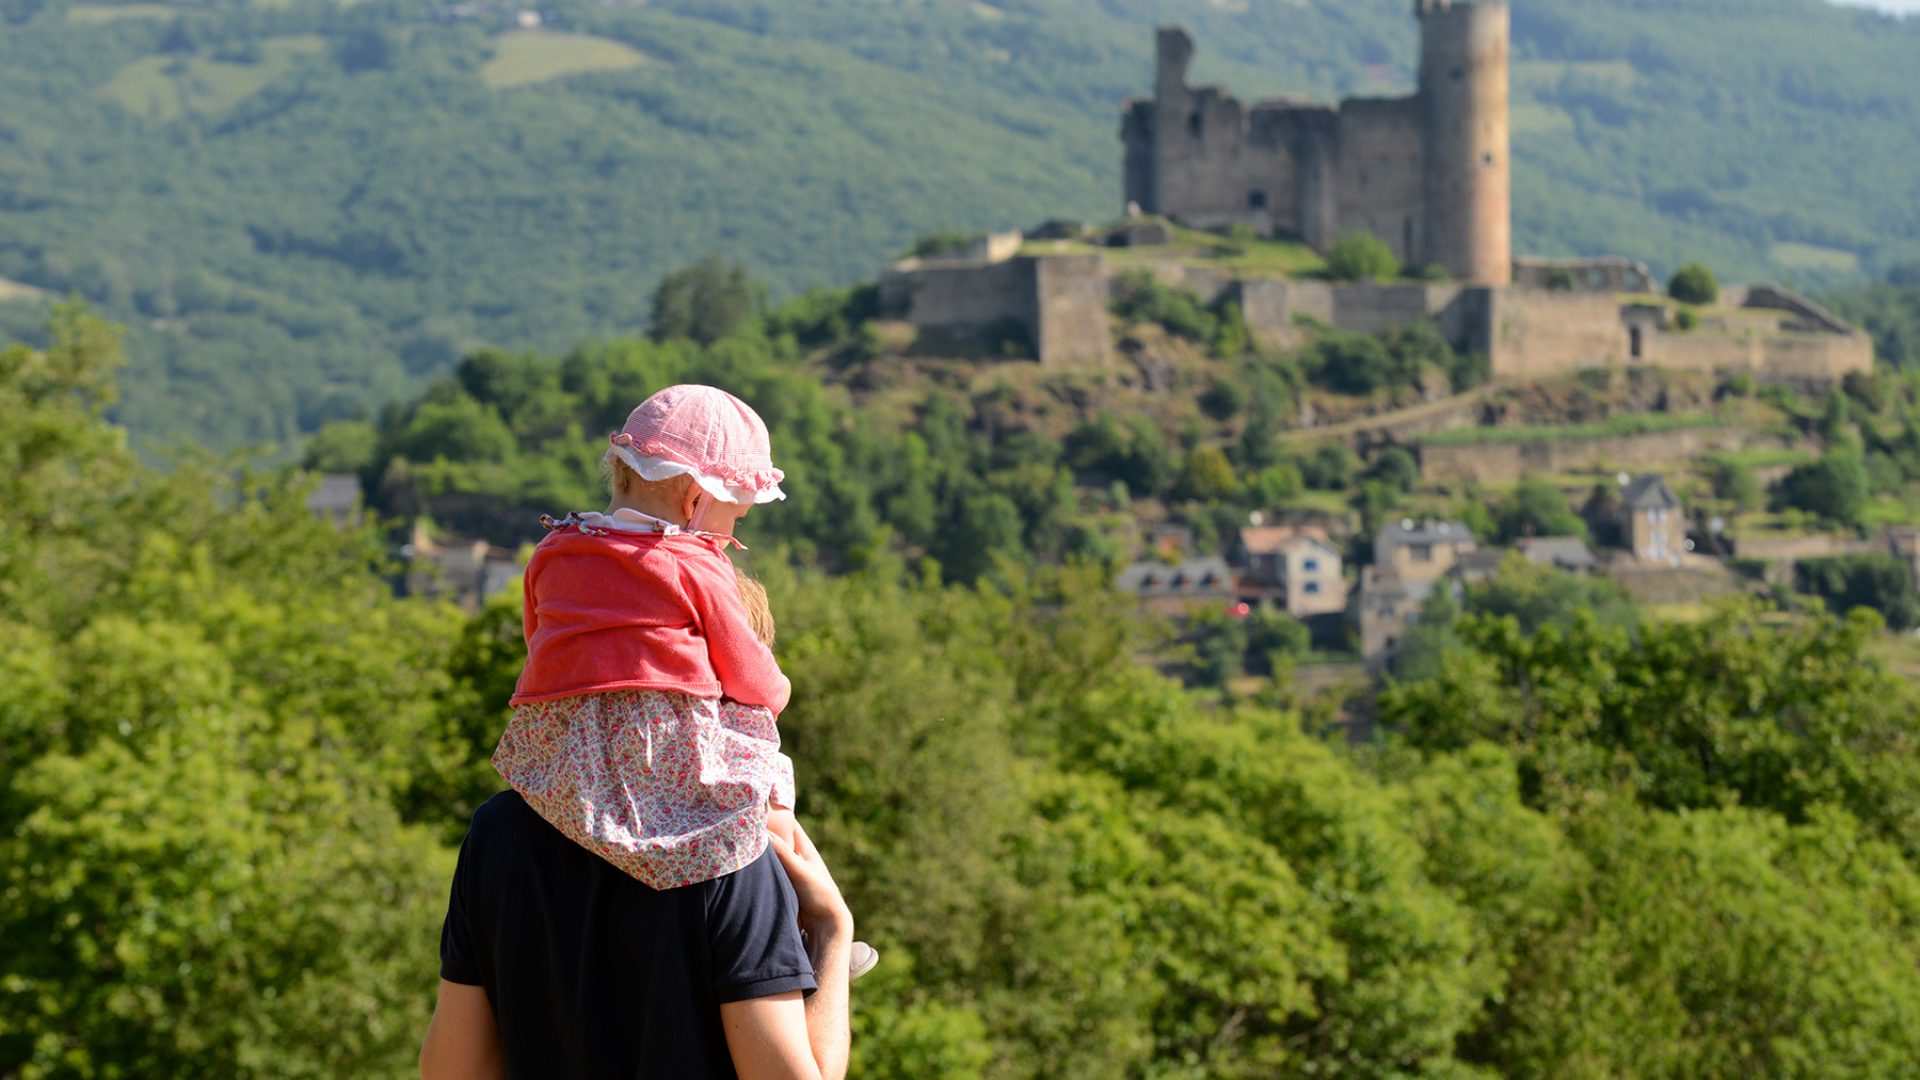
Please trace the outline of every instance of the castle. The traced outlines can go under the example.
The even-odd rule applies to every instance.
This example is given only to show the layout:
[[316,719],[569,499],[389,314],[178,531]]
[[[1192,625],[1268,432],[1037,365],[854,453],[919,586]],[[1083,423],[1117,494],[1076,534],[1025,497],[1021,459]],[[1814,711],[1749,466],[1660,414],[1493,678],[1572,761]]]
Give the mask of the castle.
[[[1636,365],[1748,373],[1769,381],[1826,382],[1872,367],[1872,340],[1816,305],[1775,286],[1728,287],[1715,308],[1678,312],[1662,300],[1646,266],[1625,258],[1549,259],[1512,257],[1508,117],[1508,8],[1495,0],[1414,0],[1422,41],[1417,93],[1403,99],[1347,99],[1336,106],[1271,100],[1248,107],[1220,89],[1187,84],[1194,44],[1181,28],[1158,30],[1156,93],[1124,104],[1121,131],[1128,219],[1103,231],[1053,224],[1034,234],[996,233],[957,250],[895,261],[880,276],[881,314],[913,325],[916,350],[941,355],[1030,355],[1049,366],[1098,367],[1111,362],[1109,296],[1122,267],[1145,271],[1213,306],[1235,304],[1260,345],[1296,348],[1321,325],[1370,334],[1417,322],[1430,323],[1454,348],[1486,355],[1495,379],[1540,379],[1585,368]],[[1241,275],[1183,249],[1169,221],[1216,232],[1249,225],[1256,233],[1298,237],[1323,253],[1341,234],[1363,231],[1383,240],[1406,268],[1432,268],[1414,280],[1343,282],[1274,273]]]
[[1125,198],[1141,209],[1209,230],[1247,223],[1263,234],[1292,233],[1323,252],[1339,234],[1362,230],[1383,240],[1404,267],[1437,266],[1459,282],[1502,285],[1511,279],[1508,90],[1509,11],[1504,3],[1415,0],[1421,35],[1418,89],[1412,97],[1393,99],[1354,98],[1334,106],[1285,100],[1261,101],[1249,108],[1217,87],[1191,87],[1186,77],[1195,46],[1184,29],[1162,28],[1158,36],[1155,96],[1128,102],[1123,113]]

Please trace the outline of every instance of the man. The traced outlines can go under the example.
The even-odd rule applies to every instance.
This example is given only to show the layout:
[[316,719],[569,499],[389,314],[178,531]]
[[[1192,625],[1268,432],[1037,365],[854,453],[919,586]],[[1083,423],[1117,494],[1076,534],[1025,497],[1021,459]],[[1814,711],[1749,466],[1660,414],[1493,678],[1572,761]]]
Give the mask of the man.
[[[808,836],[797,825],[791,846],[775,836],[760,860],[727,877],[671,890],[652,890],[562,836],[509,790],[477,810],[456,869],[443,935],[440,997],[420,1055],[423,1080],[472,1080],[501,1077],[726,1078],[745,1080],[843,1080],[849,1045],[847,978],[853,934],[853,917]],[[802,928],[812,946],[811,958],[801,943]]]

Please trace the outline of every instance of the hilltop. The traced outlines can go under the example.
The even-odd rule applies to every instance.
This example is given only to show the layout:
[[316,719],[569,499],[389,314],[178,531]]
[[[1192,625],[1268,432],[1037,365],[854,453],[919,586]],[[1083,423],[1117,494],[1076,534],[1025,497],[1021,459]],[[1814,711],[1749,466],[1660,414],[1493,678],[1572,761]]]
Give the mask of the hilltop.
[[[0,49],[0,322],[11,334],[38,334],[40,293],[80,292],[133,327],[123,415],[137,435],[286,444],[330,419],[366,414],[417,389],[477,345],[552,350],[645,326],[650,288],[667,271],[715,250],[741,260],[778,295],[864,278],[916,236],[937,228],[988,229],[1066,215],[1096,221],[1119,209],[1118,102],[1150,85],[1152,24],[1181,20],[1205,48],[1196,76],[1251,96],[1401,93],[1411,80],[1414,34],[1400,0],[1294,5],[1049,2],[874,5],[835,0],[772,4],[678,0],[624,8],[559,2],[533,19],[485,4],[121,5],[7,0]],[[1520,0],[1514,13],[1515,250],[1547,254],[1623,252],[1665,269],[1701,257],[1729,276],[1818,284],[1883,272],[1920,254],[1912,187],[1920,25],[1806,0],[1593,7],[1568,0]]]

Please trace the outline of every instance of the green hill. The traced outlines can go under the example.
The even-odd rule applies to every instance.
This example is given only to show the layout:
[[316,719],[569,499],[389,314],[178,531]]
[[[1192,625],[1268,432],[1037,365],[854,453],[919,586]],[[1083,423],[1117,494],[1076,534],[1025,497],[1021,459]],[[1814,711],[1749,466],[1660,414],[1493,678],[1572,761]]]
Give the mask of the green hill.
[[[367,413],[414,390],[478,344],[551,350],[641,326],[658,276],[713,250],[738,258],[780,294],[868,277],[878,261],[933,229],[1006,227],[1057,216],[1110,217],[1119,203],[1117,104],[1150,82],[1150,26],[1175,19],[1191,27],[1202,50],[1197,74],[1242,93],[1400,93],[1410,84],[1416,31],[1402,0],[1283,5],[1115,0],[884,4],[851,0],[669,0],[631,7],[554,3],[537,28],[486,4],[85,4],[0,0],[0,330],[29,336],[43,319],[35,289],[84,294],[133,327],[123,417],[138,435],[285,444],[330,419]],[[1728,275],[1830,284],[1920,258],[1918,175],[1920,25],[1802,0],[1645,0],[1596,8],[1566,0],[1515,0],[1516,235],[1520,249],[1548,253],[1627,252],[1664,268],[1702,257]]]

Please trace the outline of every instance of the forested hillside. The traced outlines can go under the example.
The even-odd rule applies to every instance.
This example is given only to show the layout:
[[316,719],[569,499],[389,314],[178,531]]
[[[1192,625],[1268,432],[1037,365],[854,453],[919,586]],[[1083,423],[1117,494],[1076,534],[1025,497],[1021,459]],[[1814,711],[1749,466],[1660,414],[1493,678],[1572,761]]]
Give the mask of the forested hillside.
[[[1118,212],[1117,103],[1150,86],[1152,24],[1184,21],[1202,48],[1197,74],[1241,93],[1403,93],[1411,84],[1416,32],[1404,0],[1322,0],[1300,4],[1062,0],[898,4],[853,0],[680,0],[614,7],[565,1],[541,8],[538,28],[490,4],[98,4],[4,0],[0,15],[0,326],[31,338],[45,317],[36,291],[83,294],[129,324],[134,355],[120,414],[137,434],[285,444],[329,419],[364,414],[414,389],[479,344],[551,350],[644,326],[651,287],[664,272],[714,250],[738,258],[779,293],[860,279],[920,234]],[[1571,0],[1514,0],[1516,236],[1522,251],[1627,253],[1665,268],[1697,256],[1727,275],[1834,284],[1920,255],[1915,128],[1920,122],[1920,25],[1807,0],[1696,0],[1595,5]]]
[[[1901,1076],[1920,1052],[1919,697],[1879,660],[1876,616],[1786,615],[1736,603],[1693,624],[1559,610],[1536,634],[1512,614],[1459,617],[1433,645],[1439,662],[1385,691],[1385,738],[1362,753],[1343,748],[1282,680],[1251,701],[1186,688],[1136,661],[1155,633],[1089,569],[985,567],[972,585],[943,583],[879,549],[838,578],[789,566],[766,536],[830,543],[836,522],[811,514],[767,532],[781,514],[829,505],[796,485],[793,503],[756,510],[750,568],[769,582],[795,696],[780,725],[800,779],[799,808],[886,962],[855,991],[855,1075],[864,1078],[1604,1077]],[[47,350],[0,348],[0,710],[0,1076],[408,1076],[436,980],[435,947],[454,847],[474,804],[499,785],[486,763],[521,656],[516,591],[468,618],[443,603],[392,597],[375,536],[306,514],[298,476],[241,474],[217,461],[159,471],[130,454],[99,412],[113,400],[117,334],[84,312],[60,312]],[[560,391],[614,397],[630,379],[752,373],[730,344],[581,353],[561,366],[470,364],[437,403],[509,402],[517,425]],[[816,401],[775,422],[808,470],[832,466],[798,445]],[[555,461],[561,478],[591,464]]]

